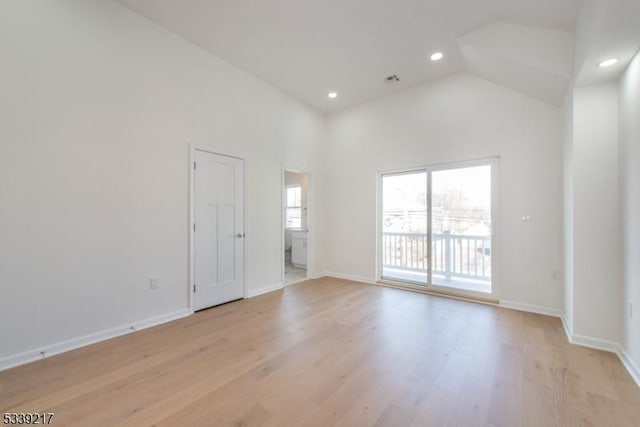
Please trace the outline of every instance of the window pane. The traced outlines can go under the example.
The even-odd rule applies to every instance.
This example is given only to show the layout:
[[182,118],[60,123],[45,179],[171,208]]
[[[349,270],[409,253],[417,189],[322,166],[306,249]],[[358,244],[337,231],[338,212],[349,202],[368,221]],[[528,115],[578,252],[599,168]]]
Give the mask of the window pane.
[[432,253],[432,284],[468,290],[491,293],[491,166],[482,166],[436,171],[432,172],[432,228],[433,232]]
[[302,208],[286,208],[286,228],[302,228],[301,219],[301,214]]
[[301,207],[302,203],[301,202],[301,189],[300,185],[295,187],[288,187],[287,192],[286,203],[287,207]]
[[386,175],[382,177],[382,189],[383,193],[382,202],[382,245],[383,277],[398,280],[426,284],[428,263],[427,264],[427,172],[417,172],[404,174]]

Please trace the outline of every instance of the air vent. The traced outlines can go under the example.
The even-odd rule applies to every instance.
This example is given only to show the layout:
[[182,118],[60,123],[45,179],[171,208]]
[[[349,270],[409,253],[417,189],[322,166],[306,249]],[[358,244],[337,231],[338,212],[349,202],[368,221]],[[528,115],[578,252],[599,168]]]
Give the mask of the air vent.
[[396,83],[400,81],[397,75],[392,75],[385,78],[385,83],[389,85]]

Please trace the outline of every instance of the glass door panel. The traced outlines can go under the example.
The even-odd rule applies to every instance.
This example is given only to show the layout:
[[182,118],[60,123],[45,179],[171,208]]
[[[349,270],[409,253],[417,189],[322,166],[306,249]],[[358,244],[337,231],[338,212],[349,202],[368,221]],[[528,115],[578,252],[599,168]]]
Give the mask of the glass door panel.
[[432,186],[431,190],[432,216],[431,284],[459,290],[492,294],[492,224],[491,165],[477,166],[443,170],[436,170],[431,173]]
[[427,204],[427,171],[382,175],[382,240],[381,244],[382,278],[427,285],[428,269]]

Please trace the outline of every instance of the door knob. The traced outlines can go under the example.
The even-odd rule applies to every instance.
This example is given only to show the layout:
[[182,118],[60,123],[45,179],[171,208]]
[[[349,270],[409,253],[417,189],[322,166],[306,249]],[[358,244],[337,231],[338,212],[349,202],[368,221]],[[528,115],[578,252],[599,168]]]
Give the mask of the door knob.
[[237,233],[236,236],[237,238],[241,238],[245,237],[245,233]]

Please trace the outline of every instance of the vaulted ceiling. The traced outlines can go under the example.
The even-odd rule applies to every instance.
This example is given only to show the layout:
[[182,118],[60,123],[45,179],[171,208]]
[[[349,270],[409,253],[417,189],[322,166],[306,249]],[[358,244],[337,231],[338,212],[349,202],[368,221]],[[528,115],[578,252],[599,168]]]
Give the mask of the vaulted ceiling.
[[[574,32],[582,4],[581,0],[336,0],[179,0],[120,0],[125,5],[203,48],[319,110],[329,112],[375,98],[407,87],[455,73],[466,71],[507,87],[559,106],[573,76]],[[438,62],[429,61],[429,56],[436,51],[443,51],[444,59]],[[397,75],[400,81],[390,85],[384,80],[389,75]],[[338,93],[338,98],[330,99],[326,95],[333,90]]]

